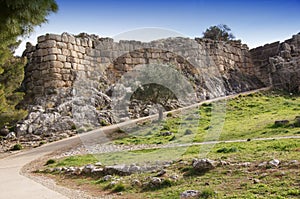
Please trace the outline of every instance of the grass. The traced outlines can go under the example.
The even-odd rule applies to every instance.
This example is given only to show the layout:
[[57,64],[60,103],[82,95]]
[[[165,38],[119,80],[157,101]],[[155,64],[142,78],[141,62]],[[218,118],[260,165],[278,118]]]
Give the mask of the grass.
[[[89,155],[74,156],[57,160],[52,164],[45,166],[45,168],[52,167],[82,166],[88,164],[100,162],[106,165],[156,162],[157,161],[173,160],[172,164],[164,169],[168,172],[162,178],[163,185],[156,187],[145,186],[156,173],[149,173],[133,174],[129,176],[112,176],[120,180],[111,187],[110,181],[104,181],[96,177],[75,176],[70,179],[79,185],[84,185],[96,190],[94,194],[98,196],[103,189],[111,193],[122,192],[125,198],[162,198],[166,199],[177,198],[184,191],[193,189],[199,191],[199,198],[299,198],[300,194],[299,187],[299,179],[300,173],[299,164],[295,166],[286,164],[292,160],[299,160],[300,144],[300,139],[288,139],[253,140],[253,138],[263,138],[283,136],[300,135],[300,129],[294,118],[299,115],[300,105],[300,98],[277,92],[263,92],[246,96],[242,96],[220,103],[207,103],[196,109],[190,110],[179,115],[171,114],[162,122],[145,122],[132,128],[122,130],[122,134],[127,133],[127,137],[121,137],[113,141],[116,144],[124,145],[141,144],[153,144],[159,146],[166,144],[177,144],[199,142],[206,140],[244,140],[244,142],[236,142],[187,146],[126,151]],[[216,160],[221,160],[232,163],[201,174],[194,171],[191,165],[192,158],[206,157]],[[268,166],[257,167],[260,163],[269,161],[275,158],[280,160],[280,166],[275,168]],[[287,125],[274,125],[275,120],[290,120]],[[250,166],[242,166],[237,163],[250,162]],[[138,180],[141,185],[133,185],[133,180]],[[178,179],[173,179],[171,175],[177,175]],[[170,136],[164,132],[171,132]],[[68,176],[60,176],[64,179]],[[226,111],[223,110],[226,104]]]
[[[207,158],[218,160],[224,160],[233,164],[245,162],[251,162],[251,166],[247,167],[243,166],[225,165],[205,173],[199,174],[193,171],[191,164],[191,159],[199,157],[199,152],[202,146],[192,146],[187,148],[177,161],[166,168],[166,176],[162,177],[164,184],[158,187],[153,187],[135,186],[131,184],[134,179],[138,179],[143,184],[147,183],[151,177],[156,175],[156,173],[150,173],[134,174],[130,176],[113,176],[121,180],[115,185],[109,186],[110,183],[97,178],[90,178],[86,181],[80,180],[83,177],[77,177],[72,180],[79,180],[79,182],[89,186],[94,187],[93,190],[102,190],[111,191],[111,193],[122,191],[125,197],[134,194],[139,194],[134,198],[166,198],[164,199],[178,198],[181,192],[192,189],[200,191],[200,198],[296,198],[300,196],[298,188],[300,182],[298,177],[300,174],[299,165],[295,167],[291,166],[285,166],[286,163],[292,160],[299,160],[300,143],[300,139],[285,139],[281,140],[255,141],[237,143],[221,143],[214,145]],[[73,156],[71,162],[69,157],[64,159],[56,161],[55,166],[63,165],[73,166],[82,165],[82,162],[88,162],[92,159],[89,154],[84,156]],[[269,161],[275,158],[279,159],[282,165],[278,168],[273,168],[266,166],[260,168],[255,165],[265,161]],[[154,150],[141,150],[136,153],[147,159],[150,152],[156,151]],[[104,161],[112,154],[102,154],[95,157],[95,161]],[[176,173],[179,177],[176,181],[169,177]],[[252,179],[258,179],[260,183],[254,183]],[[119,156],[124,156],[123,152],[119,152]],[[124,159],[131,158],[126,155]],[[187,164],[183,164],[186,160]]]
[[[124,130],[128,135],[124,138],[115,140],[114,143],[123,145],[140,144],[156,144],[158,145],[170,143],[180,143],[201,142],[211,140],[224,140],[245,139],[282,136],[287,136],[300,134],[300,128],[294,122],[294,118],[299,115],[300,107],[300,98],[283,93],[271,91],[251,94],[245,96],[241,95],[236,98],[225,101],[212,103],[205,103],[198,108],[186,111],[179,115],[170,115],[163,122],[148,123]],[[277,120],[288,120],[291,122],[287,125],[277,126],[273,124]],[[162,136],[162,133],[168,131],[172,132],[174,136]]]

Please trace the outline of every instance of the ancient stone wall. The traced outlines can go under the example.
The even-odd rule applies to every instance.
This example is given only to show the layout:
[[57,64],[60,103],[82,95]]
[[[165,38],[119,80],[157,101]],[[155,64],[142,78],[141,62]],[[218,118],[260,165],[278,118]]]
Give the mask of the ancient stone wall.
[[[24,55],[29,59],[25,69],[25,78],[23,84],[26,93],[24,103],[29,112],[28,116],[16,126],[18,135],[37,135],[43,137],[53,137],[53,135],[68,132],[72,133],[75,129],[89,129],[147,115],[157,113],[157,105],[154,101],[150,103],[140,100],[138,95],[133,93],[142,85],[157,84],[164,87],[160,90],[171,91],[175,98],[163,97],[165,110],[173,109],[207,99],[259,88],[269,85],[293,92],[300,92],[300,34],[293,36],[293,38],[282,43],[277,42],[250,50],[244,45],[237,41],[223,42],[197,38],[193,39],[178,37],[158,40],[146,43],[137,41],[123,41],[115,42],[110,38],[100,38],[95,35],[88,35],[84,33],[76,36],[65,33],[61,35],[48,34],[39,37],[37,46],[33,46],[28,43]],[[141,91],[139,95],[144,95]]]
[[[287,76],[294,76],[295,72],[299,70],[300,42],[300,34],[291,36],[293,37],[281,43],[279,41],[252,49],[250,50],[251,56],[253,63],[253,69],[256,75],[265,85],[279,87],[279,85],[284,86],[287,82],[284,81],[296,82],[292,80]],[[289,70],[289,75],[285,74],[285,75],[278,73],[283,73],[283,70]],[[283,78],[288,78],[285,80],[281,79]]]
[[24,85],[26,89],[26,95],[31,98],[53,93],[56,88],[71,88],[77,77],[90,77],[96,74],[103,77],[110,75],[108,79],[109,83],[116,80],[126,72],[140,64],[148,64],[163,63],[176,65],[176,67],[182,70],[191,70],[187,72],[194,76],[209,70],[208,65],[212,65],[210,69],[216,71],[211,71],[222,75],[227,74],[229,70],[238,70],[252,76],[254,73],[250,56],[247,46],[242,45],[238,42],[225,43],[221,42],[215,42],[210,40],[181,38],[173,38],[160,40],[147,43],[136,41],[125,41],[115,42],[109,38],[100,38],[94,35],[90,36],[85,34],[79,36],[75,36],[65,33],[61,35],[47,34],[38,38],[38,44],[35,46],[28,45],[24,55],[28,57],[28,63],[25,70],[25,76]]
[[198,102],[207,99],[259,88],[264,86],[254,75],[253,64],[247,46],[235,41],[225,43],[205,39],[171,38],[158,40],[146,43],[137,41],[123,41],[115,42],[110,38],[100,38],[94,35],[81,34],[76,36],[65,33],[61,35],[48,34],[39,37],[37,46],[27,45],[24,55],[29,59],[25,69],[25,78],[23,84],[26,93],[24,103],[30,114],[16,126],[18,135],[35,135],[53,137],[53,134],[78,129],[89,129],[147,115],[157,113],[157,108],[160,104],[154,101],[148,102],[139,99],[138,95],[133,93],[141,86],[149,84],[162,86],[164,91],[171,91],[175,98],[170,98],[162,93],[163,107],[166,111]]

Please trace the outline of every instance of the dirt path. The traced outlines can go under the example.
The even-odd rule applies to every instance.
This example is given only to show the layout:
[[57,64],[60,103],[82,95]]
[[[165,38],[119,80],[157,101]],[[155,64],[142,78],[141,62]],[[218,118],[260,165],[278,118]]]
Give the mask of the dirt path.
[[[137,123],[157,118],[157,115],[147,117],[129,121],[118,124],[105,127],[77,136],[69,138],[53,143],[47,144],[41,147],[22,152],[0,159],[0,199],[20,198],[27,199],[38,199],[47,198],[51,199],[78,198],[84,198],[74,191],[72,191],[72,196],[68,193],[62,191],[54,187],[48,188],[22,174],[22,168],[29,163],[46,155],[58,151],[63,151],[71,149],[73,147],[77,146],[84,140],[85,144],[90,141],[92,145],[96,140],[98,144],[102,139],[105,143],[105,139],[100,138],[105,138],[105,134],[112,132],[120,128]],[[184,110],[197,107],[203,103],[211,102],[224,99],[230,99],[242,94],[247,94],[269,89],[270,88],[265,88],[256,90],[218,98],[200,103],[187,107],[172,111],[174,113]],[[55,192],[51,189],[57,190]],[[58,193],[57,191],[61,192],[63,193]]]

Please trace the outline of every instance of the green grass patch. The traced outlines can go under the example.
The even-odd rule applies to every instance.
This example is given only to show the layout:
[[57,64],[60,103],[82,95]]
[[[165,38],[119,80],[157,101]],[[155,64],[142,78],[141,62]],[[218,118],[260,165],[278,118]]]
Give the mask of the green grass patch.
[[[125,130],[128,134],[127,136],[113,141],[117,144],[129,145],[132,144],[156,144],[179,143],[201,142],[206,140],[225,140],[244,139],[298,135],[300,130],[298,124],[294,118],[299,115],[300,105],[300,100],[299,96],[291,96],[288,94],[272,91],[249,94],[220,102],[204,103],[198,108],[192,109],[172,117],[166,117],[164,121],[160,122],[150,122],[139,126],[139,128],[130,128]],[[164,137],[160,135],[165,131],[171,131],[177,139],[170,139],[170,137]],[[289,120],[289,124],[285,125],[275,125],[276,120]]]

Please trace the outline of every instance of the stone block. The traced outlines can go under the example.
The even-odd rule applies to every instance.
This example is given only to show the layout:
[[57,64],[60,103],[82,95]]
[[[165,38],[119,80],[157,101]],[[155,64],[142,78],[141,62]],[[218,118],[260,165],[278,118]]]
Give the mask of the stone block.
[[48,88],[52,86],[52,81],[48,81],[44,82],[44,88]]
[[90,65],[92,63],[88,60],[82,59],[82,64],[85,65]]
[[65,74],[70,74],[71,72],[71,70],[69,69],[62,69],[61,68],[60,73]]
[[73,48],[74,51],[79,52],[79,47],[76,45],[74,45]]
[[50,74],[55,73],[60,73],[61,71],[61,69],[59,68],[51,68],[48,70]]
[[[52,77],[52,78],[61,80],[62,79],[62,75],[59,73],[50,73],[50,77]],[[52,70],[54,69],[49,69]]]
[[75,38],[76,42],[76,45],[81,46],[81,39],[79,38]]
[[81,53],[85,54],[85,48],[81,46],[78,46],[78,51]]
[[52,54],[61,54],[61,50],[57,48],[48,48],[47,51],[49,55]]
[[57,60],[57,56],[55,55],[46,55],[48,56],[44,56],[42,60],[43,61],[56,61]]
[[44,90],[44,87],[42,86],[35,86],[33,89],[33,93],[36,94],[43,94]]
[[47,49],[39,49],[36,51],[36,55],[40,57],[42,57],[48,55],[48,53]]
[[69,39],[68,34],[62,34],[61,37],[62,38],[62,42],[68,43],[69,41]]
[[68,37],[69,41],[68,42],[72,44],[76,45],[76,39],[73,35],[69,35],[69,39]]
[[41,72],[37,70],[36,70],[34,71],[33,71],[31,76],[33,77],[31,78],[38,79],[39,79],[41,75]]
[[56,80],[58,81],[53,81],[51,85],[51,87],[57,88],[64,87],[65,86],[65,82],[61,80],[61,81]]
[[52,68],[63,68],[64,67],[64,63],[63,63],[59,61],[53,61],[49,63],[51,69]]
[[57,43],[57,47],[63,49],[67,49],[68,47],[66,43],[62,42],[57,42],[56,45]]
[[60,35],[52,34],[46,34],[46,40],[54,40],[60,42],[61,40],[61,36]]
[[41,75],[48,75],[49,74],[49,70],[47,69],[41,71]]
[[41,62],[39,69],[43,71],[44,70],[48,69],[49,67],[49,62]]
[[72,64],[68,62],[65,62],[64,64],[64,68],[69,69],[73,68],[72,67]]
[[70,56],[70,50],[68,49],[62,49],[61,52],[62,55],[66,56]]
[[66,61],[69,62],[74,63],[78,63],[81,61],[79,59],[72,57],[67,57]]
[[77,46],[70,43],[67,43],[67,48],[70,50],[74,50],[74,46]]
[[81,64],[77,64],[77,65],[76,69],[79,70],[84,71],[85,70],[85,66]]
[[71,81],[65,81],[65,86],[68,87],[72,87],[73,82]]
[[81,41],[81,46],[86,47],[88,46],[88,39],[87,38],[83,38]]
[[73,50],[71,51],[70,52],[70,56],[71,56],[75,58],[77,58],[77,52]]
[[66,56],[64,55],[57,55],[57,60],[62,62],[66,62]]
[[47,40],[42,43],[40,43],[44,45],[42,46],[45,48],[52,48],[56,47],[56,41],[54,40]]
[[93,45],[93,41],[90,39],[88,39],[88,47],[91,47],[92,49]]
[[78,58],[81,59],[84,57],[82,53],[78,52],[77,55]]
[[46,40],[46,36],[42,35],[41,37],[40,35],[37,39],[38,43],[44,42]]
[[67,74],[64,74],[63,76],[63,80],[66,81],[70,80],[70,78],[71,76]]

